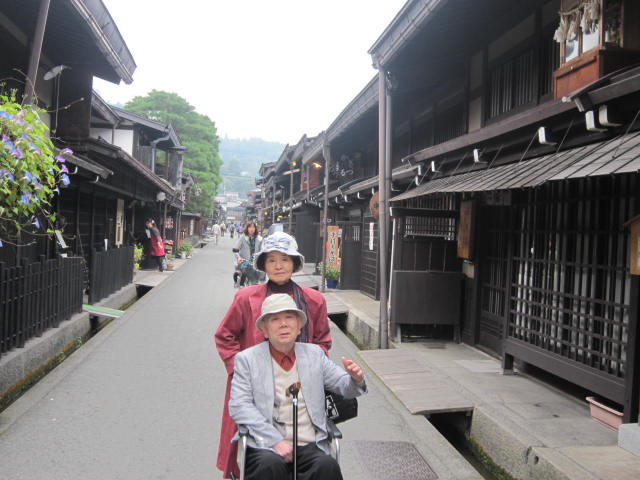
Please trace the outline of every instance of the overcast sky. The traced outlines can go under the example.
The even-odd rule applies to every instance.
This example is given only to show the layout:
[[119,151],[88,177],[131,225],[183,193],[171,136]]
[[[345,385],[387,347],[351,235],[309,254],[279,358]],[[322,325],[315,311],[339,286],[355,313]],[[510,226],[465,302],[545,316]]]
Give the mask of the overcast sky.
[[239,138],[258,137],[267,140],[295,144],[304,133],[312,137],[325,129],[376,73],[367,52],[404,4],[405,0],[104,0],[137,64],[133,83],[117,85],[97,79],[93,86],[109,103],[123,103],[138,95],[145,95],[152,89],[174,92],[184,98],[200,112],[209,116],[216,123],[220,137]]

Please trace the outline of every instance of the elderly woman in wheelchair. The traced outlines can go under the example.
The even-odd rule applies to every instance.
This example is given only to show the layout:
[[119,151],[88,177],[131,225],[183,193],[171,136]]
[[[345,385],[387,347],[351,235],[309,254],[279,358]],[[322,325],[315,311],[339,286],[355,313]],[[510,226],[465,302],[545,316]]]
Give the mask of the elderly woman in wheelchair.
[[242,441],[246,443],[246,451],[241,464],[242,476],[248,480],[286,479],[291,478],[329,480],[342,478],[337,460],[330,456],[330,439],[340,434],[327,418],[325,407],[325,389],[351,399],[367,391],[362,369],[354,362],[343,357],[344,371],[329,360],[321,348],[313,344],[294,342],[306,321],[306,315],[288,294],[274,294],[264,300],[260,316],[255,325],[269,340],[236,354],[229,406],[230,415],[238,425]]

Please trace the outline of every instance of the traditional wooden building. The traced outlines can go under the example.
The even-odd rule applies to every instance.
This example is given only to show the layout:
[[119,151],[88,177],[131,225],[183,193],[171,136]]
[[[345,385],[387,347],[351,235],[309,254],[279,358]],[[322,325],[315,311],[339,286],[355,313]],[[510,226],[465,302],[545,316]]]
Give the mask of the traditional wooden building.
[[[0,249],[0,310],[2,314],[2,334],[0,338],[0,353],[15,346],[22,346],[28,338],[58,324],[80,310],[86,285],[89,284],[89,301],[98,300],[131,281],[133,270],[132,247],[116,249],[124,225],[123,218],[118,215],[117,198],[122,198],[122,192],[131,193],[120,182],[121,166],[108,164],[89,152],[89,144],[101,149],[109,147],[91,137],[91,125],[98,108],[107,117],[113,117],[113,112],[93,102],[92,85],[94,76],[116,83],[123,81],[130,84],[136,64],[102,1],[61,0],[54,2],[3,2],[0,18],[0,35],[3,47],[0,69],[4,89],[16,91],[16,96],[47,110],[42,119],[50,128],[56,147],[77,146],[73,155],[66,158],[70,185],[60,185],[60,194],[55,198],[57,217],[54,227],[61,233],[55,237],[31,236],[39,231],[25,231],[16,248],[8,244]],[[100,188],[98,184],[110,185],[112,190]],[[94,255],[97,246],[106,251]],[[107,198],[113,199],[113,209],[108,205]],[[92,225],[91,229],[82,229],[81,225]]]
[[512,369],[514,359],[533,365],[622,406],[625,420],[638,420],[638,308],[640,283],[634,271],[637,254],[627,223],[638,214],[638,170],[640,166],[640,68],[640,29],[637,23],[640,3],[624,0],[597,1],[567,0],[511,1],[417,0],[408,2],[369,51],[385,81],[381,93],[389,111],[378,135],[390,132],[392,167],[414,168],[413,189],[392,194],[393,246],[391,281],[391,336],[400,339],[403,332],[431,325],[450,326],[465,341],[503,359],[504,370]]

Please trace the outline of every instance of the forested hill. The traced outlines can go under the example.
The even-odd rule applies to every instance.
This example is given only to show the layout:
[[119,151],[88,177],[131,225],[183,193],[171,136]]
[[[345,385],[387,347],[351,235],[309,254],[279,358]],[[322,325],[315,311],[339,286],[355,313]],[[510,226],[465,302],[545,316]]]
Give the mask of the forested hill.
[[[262,163],[276,161],[286,145],[276,142],[271,142],[256,138],[246,139],[236,139],[220,138],[219,153],[222,159],[221,173],[224,183],[224,191],[236,191],[240,193],[241,198],[245,198],[248,191],[256,188],[255,179],[259,174],[259,168]],[[224,192],[221,184],[218,188],[219,193]]]

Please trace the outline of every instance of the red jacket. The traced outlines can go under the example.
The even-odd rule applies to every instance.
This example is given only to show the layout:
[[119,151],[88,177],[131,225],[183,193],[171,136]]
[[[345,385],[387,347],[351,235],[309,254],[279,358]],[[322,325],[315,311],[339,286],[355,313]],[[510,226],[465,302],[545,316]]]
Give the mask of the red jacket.
[[[267,284],[244,287],[237,292],[230,307],[215,333],[216,346],[227,370],[228,378],[223,410],[220,440],[217,463],[217,467],[224,472],[224,478],[229,478],[232,471],[239,477],[239,470],[236,462],[237,450],[237,443],[231,442],[237,428],[228,412],[228,405],[231,381],[234,367],[235,354],[265,340],[262,332],[255,327],[255,321],[260,316],[262,302],[266,298]],[[313,289],[300,286],[307,305],[309,342],[317,344],[327,352],[331,347],[332,343],[325,299],[321,293]]]
[[151,250],[150,254],[153,256],[164,256],[165,252],[162,238],[157,228],[150,229],[151,235]]

